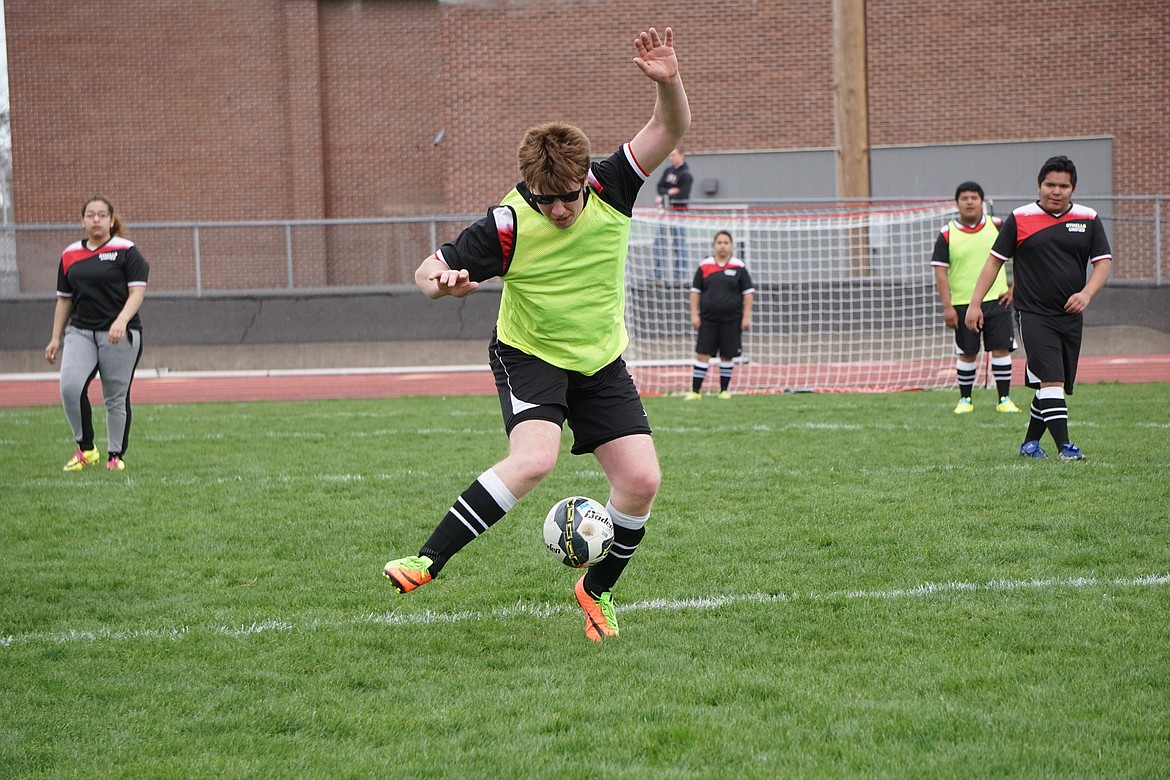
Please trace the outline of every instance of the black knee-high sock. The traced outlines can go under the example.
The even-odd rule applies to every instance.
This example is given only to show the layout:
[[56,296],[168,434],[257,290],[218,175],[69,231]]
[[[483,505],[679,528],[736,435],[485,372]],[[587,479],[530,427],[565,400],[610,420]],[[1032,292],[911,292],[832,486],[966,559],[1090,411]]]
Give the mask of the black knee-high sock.
[[734,363],[730,361],[720,363],[720,387],[721,391],[728,391],[733,372],[734,367]]
[[999,397],[1009,396],[1010,392],[1012,373],[1012,360],[1010,355],[1002,357],[991,357],[991,370],[997,389],[997,393]]
[[[632,529],[615,524],[615,532],[614,541],[609,553],[604,559],[588,570],[584,583],[585,590],[596,599],[604,592],[611,591],[637,549],[645,534],[645,525]],[[614,510],[611,505],[606,508],[613,514]]]
[[432,577],[437,575],[451,557],[497,522],[517,501],[493,472],[489,470],[483,474],[462,493],[435,529],[420,551],[419,555],[429,557],[433,563],[428,569]]
[[697,361],[693,363],[692,380],[692,392],[699,393],[707,374],[709,366],[707,362],[699,362]]
[[1039,441],[1047,429],[1041,405],[1041,399],[1034,397],[1029,410],[1030,414],[1029,423],[1025,438],[1025,441]]
[[966,362],[959,358],[956,361],[956,375],[961,398],[970,398],[976,377],[977,367],[977,362]]
[[1054,397],[1040,398],[1040,393],[1048,394],[1043,387],[1037,395],[1037,399],[1045,424],[1055,443],[1058,447],[1069,443],[1068,426],[1068,414],[1067,403],[1063,393],[1057,388]]

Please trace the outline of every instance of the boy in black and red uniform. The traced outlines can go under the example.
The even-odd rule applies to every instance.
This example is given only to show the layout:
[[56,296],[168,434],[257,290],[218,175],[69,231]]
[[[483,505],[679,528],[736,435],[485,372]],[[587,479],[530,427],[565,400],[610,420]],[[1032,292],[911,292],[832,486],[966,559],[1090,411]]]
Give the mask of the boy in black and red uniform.
[[[1005,220],[973,292],[972,300],[979,300],[987,292],[1004,261],[1014,260],[1014,304],[1020,336],[1027,354],[1026,385],[1038,389],[1031,405],[1029,426],[1019,454],[1031,458],[1047,457],[1039,442],[1046,429],[1051,434],[1061,460],[1084,460],[1081,450],[1069,441],[1066,395],[1073,392],[1083,330],[1083,311],[1108,278],[1112,256],[1105,230],[1095,210],[1070,201],[1078,180],[1075,165],[1065,156],[1048,158],[1038,176],[1039,200],[1016,209]],[[984,326],[981,308],[969,307],[965,319],[966,326],[977,333]]]

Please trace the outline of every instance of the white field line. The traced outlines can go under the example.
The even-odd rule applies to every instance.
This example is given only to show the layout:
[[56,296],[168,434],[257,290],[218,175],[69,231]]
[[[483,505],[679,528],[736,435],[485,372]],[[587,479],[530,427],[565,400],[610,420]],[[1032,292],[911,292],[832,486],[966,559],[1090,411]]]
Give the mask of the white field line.
[[[65,644],[82,642],[181,639],[195,633],[239,637],[276,632],[306,631],[369,623],[390,626],[436,625],[474,621],[500,621],[526,617],[542,619],[563,614],[576,614],[577,606],[518,603],[514,606],[485,612],[468,611],[404,613],[397,611],[367,614],[344,621],[310,621],[301,625],[280,619],[269,619],[236,626],[214,625],[199,627],[186,626],[158,629],[105,629],[93,631],[42,632],[0,636],[0,648],[31,644]],[[925,583],[908,588],[881,590],[843,590],[827,592],[789,593],[761,593],[676,599],[656,599],[617,606],[617,612],[708,610],[744,604],[785,604],[844,600],[889,600],[918,598],[947,593],[996,592],[1051,589],[1124,588],[1164,587],[1170,584],[1170,573],[1129,578],[1103,579],[1088,577],[1015,580],[994,580],[983,583],[952,582],[948,583]]]

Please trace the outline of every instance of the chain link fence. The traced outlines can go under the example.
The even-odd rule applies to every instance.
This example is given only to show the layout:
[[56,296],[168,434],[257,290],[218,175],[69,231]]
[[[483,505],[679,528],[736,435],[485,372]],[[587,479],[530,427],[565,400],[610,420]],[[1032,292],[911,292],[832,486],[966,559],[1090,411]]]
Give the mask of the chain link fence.
[[[128,225],[126,235],[138,244],[151,265],[150,294],[173,293],[198,296],[281,290],[306,291],[345,288],[372,288],[413,284],[413,272],[421,260],[475,219],[478,214],[428,217],[269,221],[144,223]],[[1170,283],[1164,257],[1170,219],[1170,195],[1093,197],[1078,201],[1097,209],[1105,222],[1114,255],[1110,285],[1136,284],[1160,286]],[[84,236],[79,224],[0,225],[0,299],[55,293],[56,273],[63,248]],[[999,204],[1024,202],[1028,199],[998,198]],[[924,275],[929,272],[928,258],[923,258]]]

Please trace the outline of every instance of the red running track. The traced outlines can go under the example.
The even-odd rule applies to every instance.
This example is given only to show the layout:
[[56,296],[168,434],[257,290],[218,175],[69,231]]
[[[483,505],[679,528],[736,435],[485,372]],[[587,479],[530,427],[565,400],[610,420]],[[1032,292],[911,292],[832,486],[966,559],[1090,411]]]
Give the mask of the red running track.
[[[234,372],[196,372],[158,376],[142,375],[134,380],[133,398],[134,404],[164,404],[210,402],[278,401],[416,396],[491,395],[496,391],[490,372],[486,368],[461,370],[420,368],[416,370],[385,372]],[[1170,382],[1170,354],[1151,355],[1087,356],[1080,358],[1078,384],[1100,382],[1142,383],[1147,382]],[[9,408],[60,404],[58,380],[50,376],[37,375],[33,378],[0,376],[0,408]],[[100,405],[100,385],[96,381],[91,388],[91,399]]]

